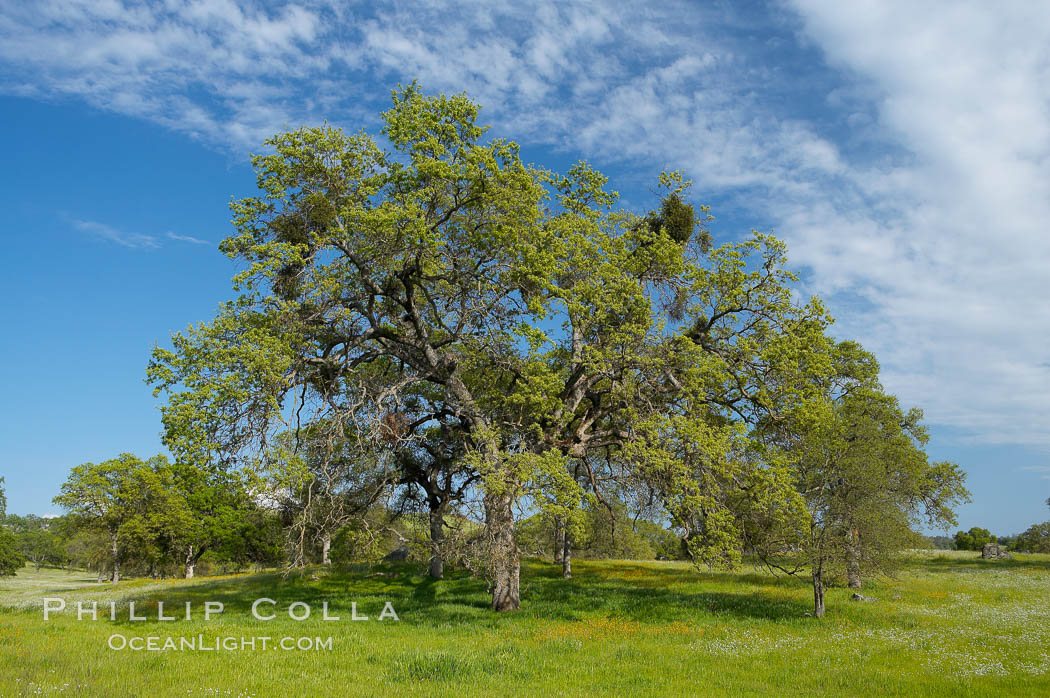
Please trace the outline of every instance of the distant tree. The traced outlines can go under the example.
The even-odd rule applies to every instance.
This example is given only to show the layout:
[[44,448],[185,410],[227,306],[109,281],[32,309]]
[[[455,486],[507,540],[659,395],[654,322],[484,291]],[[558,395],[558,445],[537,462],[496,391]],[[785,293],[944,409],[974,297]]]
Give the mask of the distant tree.
[[1043,522],[1045,523],[1036,524],[1017,536],[1012,546],[1015,550],[1037,553],[1050,553],[1050,522]]
[[77,563],[70,554],[69,543],[76,535],[78,531],[78,523],[75,517],[68,515],[52,516],[47,519],[47,529],[54,535],[56,543],[55,564],[73,570]]
[[18,549],[12,533],[4,528],[0,527],[0,577],[15,575],[26,563],[26,559]]
[[760,557],[773,568],[792,574],[808,569],[814,586],[814,616],[823,617],[826,579],[832,572],[843,571],[853,588],[860,587],[862,574],[891,571],[901,549],[916,546],[921,538],[912,530],[921,523],[938,528],[954,523],[953,506],[970,495],[963,486],[965,475],[954,463],[929,463],[924,449],[927,439],[920,410],[902,411],[895,397],[885,394],[877,382],[878,366],[874,358],[853,342],[845,342],[832,346],[828,357],[836,368],[822,398],[800,403],[783,423],[769,426],[769,445],[779,450],[791,465],[806,513],[801,519],[785,515],[781,506],[757,510],[748,527]]
[[401,495],[395,508],[395,514],[410,511],[423,511],[427,513],[430,553],[428,574],[433,578],[443,578],[445,560],[450,557],[446,536],[447,520],[479,480],[478,474],[469,468],[465,460],[469,429],[464,423],[443,412],[440,403],[431,399],[434,392],[421,385],[406,403],[406,410],[397,414],[402,426],[397,433],[389,433],[395,448],[395,462]]
[[[655,537],[653,529],[648,528],[649,536],[641,534],[642,526],[651,522],[634,522],[621,501],[610,501],[608,507],[598,502],[591,502],[585,505],[583,531],[577,542],[578,551],[585,557],[619,559],[651,560],[657,558],[657,553],[651,542],[651,536]],[[671,535],[677,543],[678,538],[672,533]]]
[[237,527],[224,536],[213,550],[214,556],[221,561],[228,562],[238,568],[253,565],[257,568],[281,566],[287,559],[286,543],[287,539],[278,512],[261,507],[256,506],[244,512],[238,520]]
[[[1050,521],[1032,525],[1024,532],[1013,537],[1009,544],[1010,549],[1020,551],[1039,553],[1050,553]],[[1050,498],[1048,498],[1045,503],[1050,507]]]
[[380,496],[387,493],[397,477],[389,455],[383,458],[357,439],[352,426],[321,421],[277,434],[262,460],[260,491],[264,491],[281,509],[288,525],[290,566],[303,566],[319,550],[319,562],[329,565],[332,539],[338,531],[356,517],[363,515]]
[[174,510],[180,513],[178,521],[173,521],[172,544],[185,578],[194,578],[197,562],[210,550],[230,547],[233,539],[244,532],[249,514],[255,507],[246,489],[242,475],[211,463],[200,464],[177,459],[169,467],[171,481],[182,503]]
[[0,577],[15,575],[25,564],[26,560],[18,548],[14,535],[4,524],[6,517],[6,493],[3,485],[4,479],[0,476]]
[[996,542],[1003,548],[1009,550],[1018,550],[1017,545],[1019,534],[1013,534],[1015,535],[1001,536],[997,536]]
[[928,536],[928,539],[932,548],[940,550],[953,550],[957,549],[954,537],[945,535]]
[[86,523],[105,533],[108,539],[113,583],[119,582],[121,562],[130,554],[136,554],[155,564],[162,561],[186,525],[188,513],[174,486],[166,457],[158,455],[144,462],[133,454],[126,453],[98,464],[87,463],[74,467],[54,502],[83,518]]
[[34,567],[37,572],[43,565],[59,565],[65,563],[65,556],[59,537],[48,527],[47,520],[31,515],[26,517],[20,517],[22,522],[16,530],[15,537],[20,552]]
[[955,535],[956,548],[960,550],[977,551],[981,551],[987,543],[994,543],[997,539],[986,529],[978,527],[973,527],[967,531],[958,531]]
[[[668,559],[688,559],[688,553],[682,550],[682,539],[678,532],[654,521],[631,516],[624,502],[610,498],[606,505],[593,500],[584,504],[582,520],[576,530],[574,550],[577,555],[586,558],[632,559],[639,560]],[[558,539],[559,530],[552,518],[537,514],[521,522],[518,529],[523,549],[531,554],[542,554],[551,549]]]
[[66,517],[69,523],[64,532],[63,542],[65,555],[70,566],[74,567],[98,570],[98,583],[104,582],[105,569],[111,558],[109,542],[105,533],[97,528],[94,523],[83,520],[76,516],[70,515]]

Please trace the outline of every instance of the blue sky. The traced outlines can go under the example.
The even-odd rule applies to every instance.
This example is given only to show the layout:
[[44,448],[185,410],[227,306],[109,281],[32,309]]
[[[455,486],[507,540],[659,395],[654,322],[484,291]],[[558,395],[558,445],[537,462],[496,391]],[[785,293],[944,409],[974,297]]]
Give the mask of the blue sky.
[[481,102],[495,133],[519,141],[528,160],[555,168],[585,158],[609,174],[627,203],[645,210],[656,172],[681,167],[694,179],[696,198],[713,206],[715,239],[736,239],[753,227],[785,237],[807,292],[823,296],[838,319],[836,333],[862,341],[883,363],[885,384],[907,404],[924,407],[932,431],[931,456],[958,461],[967,471],[974,501],[960,510],[960,523],[1008,534],[1050,517],[1044,502],[1050,493],[1050,234],[1050,12],[1044,3],[906,2],[662,3],[652,8],[623,8],[621,3],[392,3],[381,9],[358,3],[304,2],[294,5],[209,0],[125,5],[115,0],[0,4],[0,207],[7,269],[0,279],[7,328],[0,346],[4,387],[0,410],[0,468],[14,513],[46,513],[70,466],[131,450],[145,456],[159,450],[159,412],[143,377],[150,348],[174,330],[211,317],[236,269],[215,248],[229,231],[228,200],[254,190],[247,154],[277,130],[324,121],[372,131],[395,83],[417,79],[430,91],[466,91]]

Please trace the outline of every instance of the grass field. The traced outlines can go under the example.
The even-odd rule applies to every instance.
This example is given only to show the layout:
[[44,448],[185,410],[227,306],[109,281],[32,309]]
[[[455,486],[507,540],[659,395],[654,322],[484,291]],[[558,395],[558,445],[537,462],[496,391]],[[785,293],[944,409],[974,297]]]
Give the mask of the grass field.
[[[865,593],[881,599],[874,603],[849,602],[845,588],[829,590],[827,617],[810,619],[811,589],[804,580],[776,577],[749,568],[733,573],[699,573],[684,563],[574,561],[575,578],[562,581],[553,567],[530,561],[522,571],[522,611],[498,616],[488,611],[485,583],[457,573],[434,583],[411,565],[340,571],[312,570],[285,579],[272,574],[164,582],[133,580],[114,586],[95,584],[92,574],[26,569],[0,586],[0,695],[195,696],[663,695],[948,696],[1050,696],[1050,556],[1020,555],[1013,561],[983,562],[973,553],[915,554],[899,577],[866,584]],[[220,637],[321,638],[331,637],[331,649],[257,649],[156,651],[108,648],[110,637],[198,638],[210,647]],[[274,599],[275,620],[261,622],[251,616],[251,603],[260,596]],[[98,621],[76,620],[74,601],[103,601]],[[311,605],[311,617],[299,622],[289,619],[286,607],[297,600]],[[68,609],[43,621],[43,598],[64,598]],[[205,601],[222,601],[225,611],[207,622],[202,619]],[[157,600],[181,616],[175,621],[157,621]],[[401,620],[375,620],[385,601],[390,601]],[[128,601],[151,619],[128,621]],[[321,621],[322,601],[341,621]],[[350,621],[352,601],[369,622]],[[117,602],[117,621],[108,621],[109,601]],[[180,619],[191,601],[192,620]]]

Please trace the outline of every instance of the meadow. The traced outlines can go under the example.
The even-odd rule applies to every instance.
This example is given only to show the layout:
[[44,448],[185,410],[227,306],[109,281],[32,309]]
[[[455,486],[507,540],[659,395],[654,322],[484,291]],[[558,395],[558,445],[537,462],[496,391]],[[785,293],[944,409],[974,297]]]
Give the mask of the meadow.
[[[805,579],[775,577],[759,569],[700,573],[686,563],[574,560],[574,579],[562,580],[554,566],[531,560],[522,569],[522,611],[502,615],[489,612],[485,583],[459,572],[437,582],[424,576],[422,566],[406,564],[340,569],[309,568],[286,577],[273,573],[190,580],[137,580],[98,585],[89,573],[27,568],[0,585],[0,695],[167,696],[689,695],[1050,696],[1050,556],[1018,555],[1011,561],[982,561],[973,553],[912,553],[899,575],[866,583],[864,591],[878,602],[852,602],[845,587],[830,588],[826,618],[808,618],[813,592]],[[209,646],[221,637],[331,638],[331,645],[304,649],[116,650],[108,647],[112,636],[194,638]],[[98,621],[76,619],[74,603],[100,601]],[[43,621],[43,598],[64,598],[68,608]],[[288,618],[287,607],[296,601],[310,605],[311,617],[300,622]],[[204,601],[223,602],[224,612],[204,621]],[[259,615],[276,614],[271,621],[253,619],[252,602],[265,596]],[[388,600],[401,620],[376,620]],[[157,601],[180,618],[174,621],[157,620]],[[129,601],[148,621],[129,621]],[[351,603],[371,620],[353,622]],[[338,621],[321,620],[324,601]],[[110,601],[116,604],[117,620],[108,620]],[[185,602],[191,603],[191,621],[183,619]]]

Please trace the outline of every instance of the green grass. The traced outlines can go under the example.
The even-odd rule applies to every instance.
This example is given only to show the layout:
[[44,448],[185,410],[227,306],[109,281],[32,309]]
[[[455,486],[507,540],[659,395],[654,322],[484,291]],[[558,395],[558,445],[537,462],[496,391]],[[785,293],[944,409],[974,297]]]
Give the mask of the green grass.
[[[866,584],[865,593],[881,599],[876,603],[850,603],[847,589],[830,589],[825,619],[810,619],[811,590],[804,580],[776,577],[749,568],[733,573],[699,573],[682,563],[574,561],[575,578],[563,581],[552,566],[530,561],[523,570],[521,612],[497,615],[488,611],[485,584],[460,573],[435,583],[410,565],[338,571],[312,570],[286,578],[272,574],[162,582],[138,580],[99,586],[89,574],[27,569],[0,584],[0,695],[175,696],[685,695],[1050,696],[1050,556],[1020,555],[1013,561],[983,562],[972,553],[915,554],[899,577]],[[114,632],[127,636],[248,636],[333,637],[330,651],[138,651],[108,649],[107,640]],[[43,597],[119,602],[117,620],[82,621],[69,610],[43,622]],[[250,617],[251,602],[260,596],[277,600],[278,619],[263,623]],[[193,602],[194,620],[157,621],[157,600],[168,610]],[[294,600],[310,603],[314,611],[307,621],[293,622],[283,611]],[[205,599],[224,602],[226,611],[207,623],[201,619]],[[400,622],[374,620],[388,599],[401,617]],[[143,623],[127,620],[127,601],[153,616]],[[351,622],[350,601],[373,621]],[[339,623],[319,619],[324,600]]]

